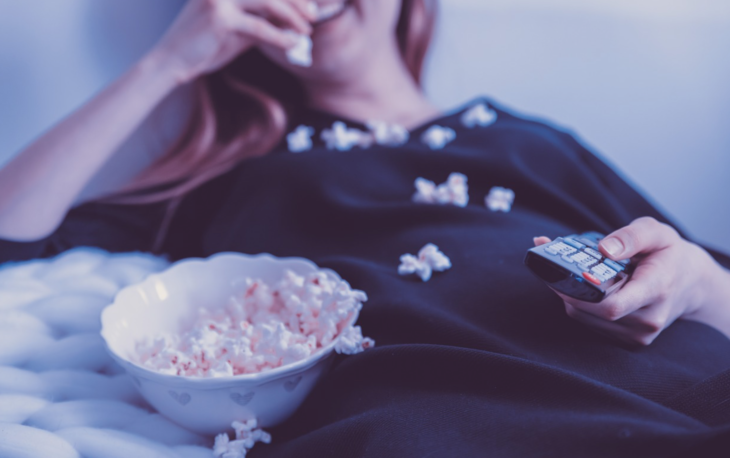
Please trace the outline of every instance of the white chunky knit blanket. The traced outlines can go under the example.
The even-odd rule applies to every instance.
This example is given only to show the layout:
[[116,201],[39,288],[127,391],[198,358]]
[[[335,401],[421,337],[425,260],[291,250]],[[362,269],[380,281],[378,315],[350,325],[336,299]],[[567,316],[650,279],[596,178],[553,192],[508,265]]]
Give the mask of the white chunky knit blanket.
[[106,353],[100,333],[100,313],[120,288],[140,281],[149,274],[164,269],[169,263],[163,259],[141,253],[111,254],[97,249],[77,248],[49,260],[37,260],[0,266],[0,458],[210,458],[213,440],[185,430],[158,414],[140,396],[125,373]]

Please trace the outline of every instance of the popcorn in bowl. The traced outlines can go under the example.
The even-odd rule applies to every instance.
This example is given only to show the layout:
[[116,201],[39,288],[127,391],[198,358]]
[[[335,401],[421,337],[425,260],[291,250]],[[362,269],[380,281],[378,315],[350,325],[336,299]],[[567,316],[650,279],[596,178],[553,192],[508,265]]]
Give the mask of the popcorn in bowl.
[[176,262],[164,272],[151,275],[140,283],[122,289],[102,314],[102,336],[111,355],[127,372],[144,398],[163,415],[191,431],[211,435],[227,430],[233,422],[245,422],[255,419],[259,428],[267,428],[281,423],[294,413],[329,366],[336,352],[355,353],[373,345],[372,340],[363,338],[359,327],[355,326],[365,294],[352,288],[334,272],[301,258],[277,258],[270,255],[251,256],[239,253],[220,253],[206,259],[192,258]]
[[274,287],[259,279],[245,278],[246,290],[231,296],[226,306],[213,312],[205,308],[200,308],[195,323],[181,334],[163,334],[137,342],[135,362],[151,370],[166,374],[191,377],[222,377],[263,372],[305,359],[337,339],[343,342],[334,349],[339,353],[355,353],[375,344],[371,339],[363,338],[360,330],[347,322],[354,312],[359,311],[367,297],[364,292],[351,289],[347,283],[322,271],[316,271],[304,276],[287,269],[281,279]]

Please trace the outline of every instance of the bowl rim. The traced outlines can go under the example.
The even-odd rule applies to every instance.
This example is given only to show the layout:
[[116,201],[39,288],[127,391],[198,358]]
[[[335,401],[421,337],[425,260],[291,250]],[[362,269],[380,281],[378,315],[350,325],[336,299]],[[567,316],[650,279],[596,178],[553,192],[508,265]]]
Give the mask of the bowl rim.
[[[331,355],[337,342],[337,338],[312,355],[301,360],[275,368],[265,372],[218,377],[194,377],[165,374],[151,370],[140,365],[117,353],[110,344],[105,333],[108,327],[104,325],[110,321],[109,315],[113,309],[122,307],[118,300],[121,293],[145,283],[152,282],[161,277],[168,275],[184,266],[191,264],[205,264],[213,262],[220,258],[231,257],[255,262],[260,261],[271,263],[286,261],[302,262],[315,270],[323,271],[334,276],[337,280],[345,282],[349,286],[348,282],[340,277],[336,272],[328,268],[322,268],[309,259],[298,257],[279,257],[266,253],[253,255],[237,252],[220,252],[206,258],[192,257],[179,260],[171,264],[164,270],[149,275],[143,280],[120,289],[115,295],[112,303],[106,306],[101,313],[101,328],[100,333],[108,353],[124,368],[132,375],[155,381],[162,384],[179,386],[186,385],[196,389],[212,389],[249,382],[257,385],[277,379],[288,377],[304,371],[310,368],[326,357]],[[359,310],[355,310],[347,324],[349,326],[355,324],[359,316]]]

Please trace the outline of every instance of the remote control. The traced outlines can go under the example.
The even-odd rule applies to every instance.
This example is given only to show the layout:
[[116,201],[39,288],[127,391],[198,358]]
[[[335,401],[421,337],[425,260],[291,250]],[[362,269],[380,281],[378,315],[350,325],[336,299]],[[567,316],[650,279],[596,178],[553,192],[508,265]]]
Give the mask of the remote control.
[[529,249],[523,262],[530,270],[556,291],[579,300],[596,303],[601,301],[613,292],[619,289],[632,273],[634,266],[629,260],[614,261],[601,255],[597,243],[606,236],[596,232],[588,232],[583,234],[559,237],[548,243]]

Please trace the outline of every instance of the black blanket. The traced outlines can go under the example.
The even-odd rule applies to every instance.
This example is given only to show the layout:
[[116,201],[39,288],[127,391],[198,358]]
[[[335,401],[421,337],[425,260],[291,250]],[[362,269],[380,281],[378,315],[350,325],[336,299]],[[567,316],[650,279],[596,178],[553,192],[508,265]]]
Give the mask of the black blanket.
[[[497,111],[498,121],[487,127],[465,128],[459,119],[466,106],[412,131],[410,142],[397,148],[378,146],[344,152],[328,150],[317,137],[337,119],[325,113],[310,112],[301,120],[316,129],[315,148],[304,153],[289,153],[284,143],[268,156],[251,160],[186,196],[175,215],[162,250],[173,259],[231,251],[305,257],[334,270],[369,297],[359,320],[365,335],[376,339],[376,348],[355,356],[339,358],[292,419],[272,430],[273,444],[256,446],[250,457],[650,457],[730,455],[730,446],[725,444],[730,421],[730,349],[730,340],[713,328],[696,322],[676,321],[647,348],[629,348],[599,336],[566,316],[562,301],[524,267],[522,260],[535,235],[553,237],[591,230],[608,233],[643,215],[668,220],[602,161],[566,133],[479,99]],[[113,251],[150,250],[166,206],[162,205],[132,206],[89,203],[71,211],[61,227],[45,240],[29,243],[0,242],[0,262],[50,255],[78,245],[94,245]],[[467,175],[471,200],[466,208],[412,203],[416,177],[442,183],[452,171]],[[434,243],[451,259],[453,267],[427,281],[397,274],[400,254],[415,253],[427,243]],[[511,213],[494,212],[485,207],[484,198],[493,186],[509,187],[517,194]],[[434,124],[454,129],[457,138],[442,150],[432,150],[420,141],[421,133]],[[729,257],[713,252],[719,261],[730,267]],[[352,127],[364,129],[359,123],[345,120]]]

